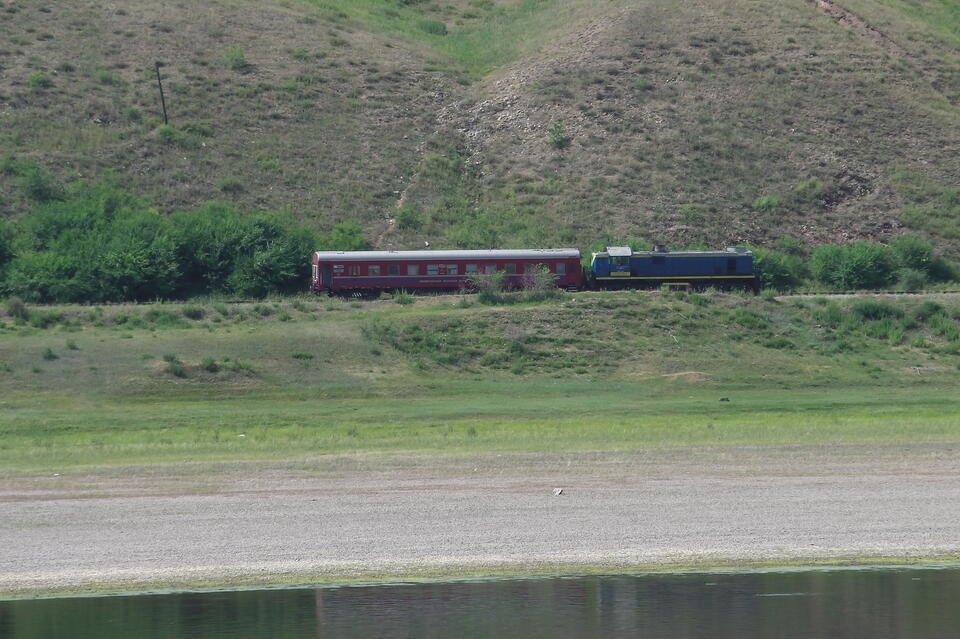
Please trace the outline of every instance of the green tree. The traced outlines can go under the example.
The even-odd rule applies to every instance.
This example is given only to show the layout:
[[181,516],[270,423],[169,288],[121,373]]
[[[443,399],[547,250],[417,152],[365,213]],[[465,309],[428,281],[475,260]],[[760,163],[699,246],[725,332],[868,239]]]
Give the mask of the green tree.
[[767,288],[782,291],[788,291],[797,288],[803,281],[806,275],[806,269],[802,259],[798,257],[777,252],[759,247],[751,247],[755,275],[758,279],[762,288]]
[[810,262],[810,269],[816,279],[826,284],[842,290],[881,288],[888,286],[893,279],[896,263],[892,250],[886,246],[865,241],[857,241],[845,246],[829,245],[821,245],[814,250]]

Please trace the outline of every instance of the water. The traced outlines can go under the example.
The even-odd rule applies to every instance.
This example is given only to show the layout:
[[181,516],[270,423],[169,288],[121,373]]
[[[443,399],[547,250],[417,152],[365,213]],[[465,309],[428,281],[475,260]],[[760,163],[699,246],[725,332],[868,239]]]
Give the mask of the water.
[[326,638],[487,637],[506,638],[657,637],[729,639],[810,637],[853,638],[960,638],[960,569],[864,570],[575,577],[329,588],[0,601],[0,639],[49,639]]

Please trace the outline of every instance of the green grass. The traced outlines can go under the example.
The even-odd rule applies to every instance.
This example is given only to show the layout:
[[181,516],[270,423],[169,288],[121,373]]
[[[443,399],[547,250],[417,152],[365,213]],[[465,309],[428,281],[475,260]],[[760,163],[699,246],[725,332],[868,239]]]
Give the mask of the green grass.
[[[918,299],[786,301],[708,293],[690,296],[623,292],[566,295],[553,301],[492,307],[460,304],[456,298],[420,298],[415,306],[400,306],[389,300],[359,304],[333,300],[322,312],[294,299],[273,301],[290,319],[256,313],[254,304],[236,304],[220,323],[184,320],[183,308],[207,309],[198,301],[159,308],[130,307],[101,312],[82,307],[57,307],[59,323],[43,328],[4,322],[0,331],[0,467],[17,472],[129,464],[177,463],[185,460],[278,460],[330,454],[426,452],[430,454],[638,449],[651,447],[935,441],[960,442],[960,407],[953,395],[960,373],[960,310],[954,298]],[[130,322],[161,309],[178,319],[169,325]],[[41,353],[57,350],[54,366],[42,362]],[[121,325],[103,320],[126,314]],[[76,348],[62,348],[66,334]]]
[[315,455],[417,451],[443,455],[498,452],[619,451],[660,447],[853,443],[960,442],[960,408],[944,388],[924,388],[895,392],[867,389],[791,392],[766,390],[734,392],[730,402],[719,402],[717,389],[688,387],[681,391],[659,384],[638,387],[590,383],[526,384],[525,398],[504,406],[502,384],[438,384],[427,394],[382,395],[314,400],[302,396],[255,399],[233,396],[222,400],[108,401],[95,405],[64,396],[14,397],[4,402],[0,462],[7,471],[75,470],[88,465],[150,464],[189,461],[298,459]]
[[876,3],[894,10],[909,18],[939,37],[947,44],[954,47],[960,47],[960,6],[952,0],[929,0],[925,2],[919,2],[908,0],[878,0]]
[[559,0],[511,0],[507,2],[487,3],[456,1],[440,7],[432,3],[385,3],[379,0],[301,0],[320,9],[323,14],[348,18],[369,28],[399,35],[428,47],[440,56],[440,65],[451,65],[453,70],[460,69],[477,78],[529,52],[546,39],[553,30],[563,25],[571,12],[562,10],[564,3]]

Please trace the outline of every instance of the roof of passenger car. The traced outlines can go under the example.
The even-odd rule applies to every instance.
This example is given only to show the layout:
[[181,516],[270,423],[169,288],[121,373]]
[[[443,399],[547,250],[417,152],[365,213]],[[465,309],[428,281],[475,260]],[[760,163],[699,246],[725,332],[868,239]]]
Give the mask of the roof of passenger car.
[[570,248],[560,248],[558,249],[529,249],[463,250],[422,250],[400,251],[318,251],[313,254],[318,261],[371,261],[416,260],[430,261],[486,259],[580,259],[580,249]]

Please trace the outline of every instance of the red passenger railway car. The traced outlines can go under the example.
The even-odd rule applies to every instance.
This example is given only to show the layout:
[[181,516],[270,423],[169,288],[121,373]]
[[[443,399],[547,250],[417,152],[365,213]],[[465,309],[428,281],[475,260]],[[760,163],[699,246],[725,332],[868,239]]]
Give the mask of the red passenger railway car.
[[503,272],[505,287],[521,287],[526,274],[545,268],[553,276],[557,286],[567,288],[580,288],[584,282],[579,249],[483,250],[354,251],[323,251],[312,253],[312,290],[317,293],[342,294],[403,290],[455,290],[471,287],[471,276]]

